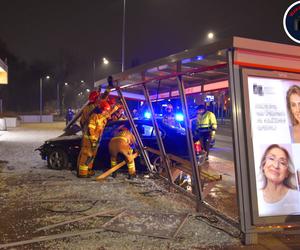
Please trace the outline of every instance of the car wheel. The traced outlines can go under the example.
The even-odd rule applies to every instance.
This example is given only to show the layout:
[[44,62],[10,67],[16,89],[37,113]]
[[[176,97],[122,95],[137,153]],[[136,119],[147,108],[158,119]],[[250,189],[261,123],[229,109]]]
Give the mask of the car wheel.
[[152,162],[153,165],[156,171],[156,172],[160,174],[162,172],[163,168],[162,160],[160,156],[157,156]]
[[61,149],[57,148],[54,148],[48,155],[47,159],[48,167],[52,169],[58,169],[56,170],[65,169],[68,167],[68,157],[66,153]]

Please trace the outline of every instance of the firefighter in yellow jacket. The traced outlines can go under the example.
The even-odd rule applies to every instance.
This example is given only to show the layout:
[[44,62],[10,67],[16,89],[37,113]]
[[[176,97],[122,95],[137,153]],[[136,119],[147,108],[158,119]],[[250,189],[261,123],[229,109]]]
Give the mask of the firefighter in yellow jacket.
[[94,110],[92,114],[89,119],[88,126],[84,127],[82,139],[82,144],[80,153],[78,159],[78,177],[88,177],[94,175],[94,171],[92,169],[95,157],[98,150],[98,146],[102,136],[103,131],[109,118],[110,118],[112,113],[119,109],[117,104],[112,110],[110,105],[106,101],[102,100]]
[[201,141],[202,146],[206,152],[206,160],[208,160],[209,153],[211,140],[215,138],[215,132],[217,129],[217,120],[213,112],[208,111],[206,105],[202,104],[198,106],[197,111],[196,126],[195,133],[194,133],[196,138]]
[[[130,179],[135,177],[136,173],[135,164],[133,156],[133,147],[136,141],[136,140],[133,134],[125,127],[124,127],[119,130],[119,131],[111,140],[109,143],[109,151],[111,159],[111,167],[112,167],[116,166],[119,162],[118,161],[118,157],[120,154],[125,157],[125,161],[127,162],[128,172],[129,173],[128,178]],[[115,177],[116,174],[114,172],[113,176]]]
[[100,95],[100,91],[92,91],[89,95],[89,103],[84,108],[82,111],[82,113],[80,119],[80,125],[82,129],[83,131],[85,126],[86,126],[89,119],[89,118],[93,112],[97,105],[97,101],[100,99],[102,100],[106,100],[107,99],[111,89],[113,86],[112,78],[110,75],[107,80],[108,80],[108,86],[105,91],[102,95]]

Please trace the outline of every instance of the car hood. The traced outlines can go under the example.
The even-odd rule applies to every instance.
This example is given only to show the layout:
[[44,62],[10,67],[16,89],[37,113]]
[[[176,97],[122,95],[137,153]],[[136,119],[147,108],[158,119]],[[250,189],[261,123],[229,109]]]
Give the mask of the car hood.
[[47,142],[53,142],[60,141],[73,140],[80,139],[81,137],[81,135],[69,135],[67,136],[61,136],[57,137],[47,140]]

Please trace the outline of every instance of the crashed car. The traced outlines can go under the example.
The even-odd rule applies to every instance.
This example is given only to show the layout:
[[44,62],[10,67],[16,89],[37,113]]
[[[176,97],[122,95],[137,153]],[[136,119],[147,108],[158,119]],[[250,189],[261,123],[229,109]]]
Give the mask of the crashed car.
[[[40,153],[42,159],[47,161],[48,167],[52,169],[63,169],[71,167],[75,169],[77,164],[77,160],[81,146],[81,131],[75,129],[74,133],[59,136],[55,138],[47,140],[46,142],[37,149]],[[186,139],[185,130],[181,128],[171,127],[163,123],[161,119],[157,119],[157,121],[162,139],[167,153],[170,153],[185,159],[189,159]],[[110,167],[110,159],[108,149],[109,140],[114,136],[115,131],[121,126],[130,127],[128,120],[120,120],[118,121],[113,121],[108,123],[104,130],[103,134],[94,164],[94,169],[106,169]],[[158,150],[159,149],[154,128],[151,120],[134,120],[135,124],[143,142],[144,146],[153,148]],[[136,159],[137,171],[146,171],[146,167],[142,162],[141,156]],[[152,164],[160,158],[156,155],[149,153],[149,157]]]

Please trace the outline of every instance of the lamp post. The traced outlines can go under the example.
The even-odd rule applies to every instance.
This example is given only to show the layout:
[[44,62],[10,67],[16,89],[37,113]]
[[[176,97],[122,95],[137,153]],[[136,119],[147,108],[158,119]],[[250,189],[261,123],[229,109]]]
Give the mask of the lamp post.
[[[40,123],[42,123],[43,106],[43,77],[41,77],[40,80]],[[46,79],[50,79],[50,76],[48,75],[47,74]]]
[[123,0],[123,14],[122,31],[122,72],[124,72],[125,58],[125,22],[126,18],[125,20],[126,8],[126,0]]
[[59,116],[60,114],[60,105],[59,101],[60,97],[59,99],[60,93],[60,89],[59,82],[57,82],[57,112]]

